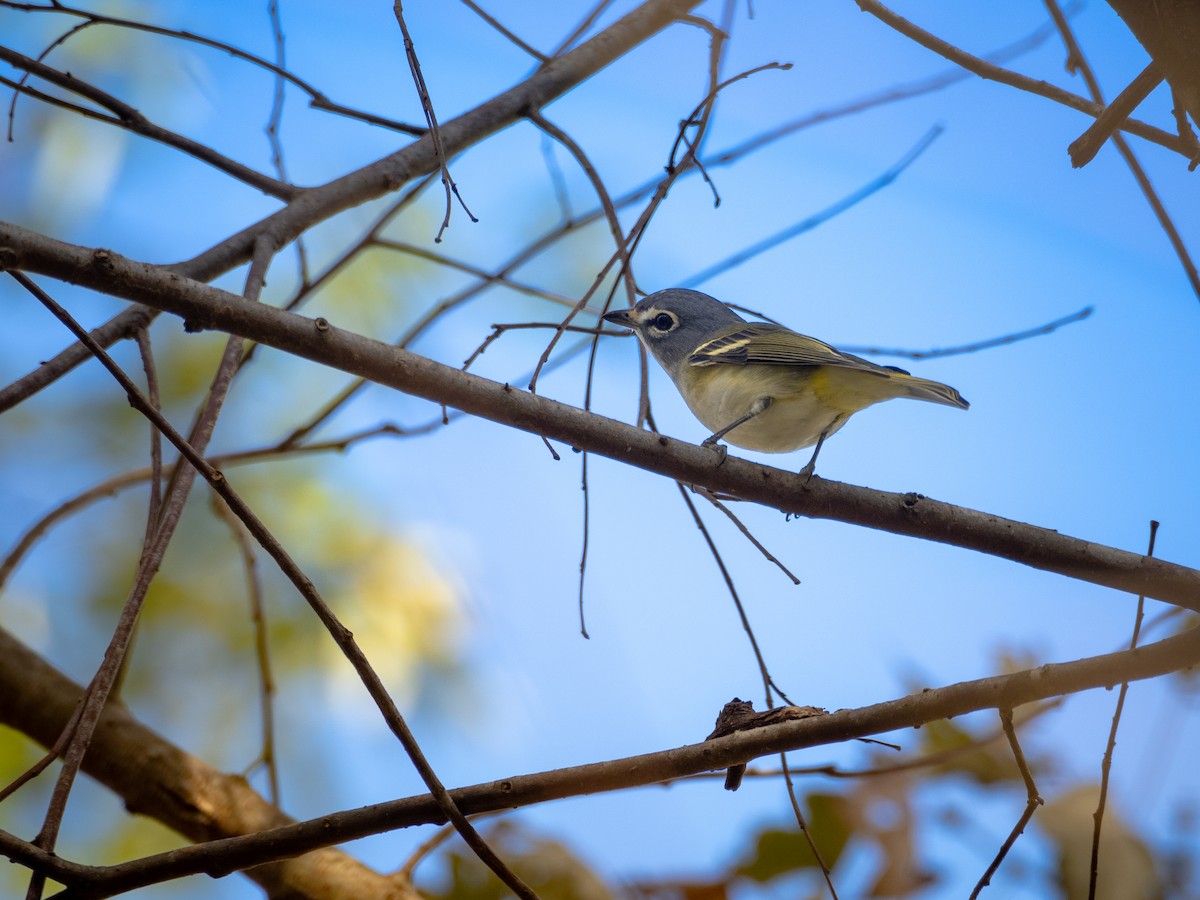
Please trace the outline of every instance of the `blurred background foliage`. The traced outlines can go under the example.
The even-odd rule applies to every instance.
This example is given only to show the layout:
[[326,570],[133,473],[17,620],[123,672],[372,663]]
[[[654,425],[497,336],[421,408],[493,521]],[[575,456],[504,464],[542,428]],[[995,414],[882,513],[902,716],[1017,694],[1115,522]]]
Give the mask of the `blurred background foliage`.
[[[381,793],[367,793],[338,753],[373,716],[350,669],[307,609],[267,560],[244,566],[237,531],[203,486],[198,486],[147,603],[120,695],[141,720],[220,769],[245,773],[263,793],[260,680],[247,577],[260,581],[276,703],[282,806],[297,817],[419,790],[411,775],[379,777]],[[471,650],[489,620],[472,603],[479,586],[471,557],[457,537],[421,528],[425,510],[353,474],[339,449],[271,457],[230,466],[238,488],[291,551],[356,636],[400,705],[437,738],[486,713]],[[0,429],[0,507],[47,510],[100,484],[114,489],[49,529],[0,590],[0,620],[80,682],[90,678],[130,584],[147,507],[147,476],[116,483],[147,465],[148,428],[106,377],[86,366],[4,417]],[[866,897],[917,896],[943,878],[930,858],[950,852],[986,859],[1005,837],[994,821],[1015,821],[1026,789],[996,724],[972,720],[923,727],[902,758],[931,756],[932,764],[905,768],[891,751],[875,750],[862,761],[875,774],[802,783],[800,802],[813,841],[836,874],[852,867]],[[632,897],[690,900],[826,896],[815,859],[791,820],[775,817],[729,835],[725,858],[651,877],[615,875],[567,837],[549,834],[535,821],[516,816],[489,824],[485,836],[545,900]],[[141,177],[168,151],[21,97],[0,170],[4,217],[68,240],[93,235],[95,223],[108,215],[122,232],[137,233]],[[214,127],[230,110],[218,97],[228,63],[187,44],[112,28],[93,28],[52,52],[47,61],[104,86],[166,127],[208,136],[223,153],[242,119],[260,129],[265,103],[233,113],[232,129]],[[427,261],[377,247],[364,252],[304,303],[308,315],[328,315],[345,328],[391,340],[405,331],[456,281]],[[213,441],[216,455],[273,446],[345,384],[345,376],[260,348],[235,383]],[[1197,897],[1194,796],[1183,795],[1172,841],[1155,843],[1109,809],[1103,847],[1106,872],[1099,897]],[[1022,842],[1004,866],[1023,896],[1087,896],[1077,881],[1096,785],[1062,785],[1033,820],[1042,842]],[[177,846],[178,839],[152,821],[122,814],[117,800],[85,779],[72,799],[60,853],[86,862],[125,859]],[[165,316],[151,328],[164,412],[179,427],[188,427],[225,344],[221,334],[189,335]],[[454,838],[410,856],[421,892],[430,898],[500,898],[504,892]],[[589,285],[608,238],[600,225],[585,230],[521,275],[575,297]],[[339,217],[305,236],[310,272],[320,271],[387,208],[382,200]],[[417,341],[420,352],[449,357],[478,343],[494,315],[490,309],[437,325]],[[504,228],[517,244],[558,221],[550,187],[532,201],[513,204]],[[4,803],[0,821],[10,831],[30,835],[44,810],[49,783],[45,776]],[[436,191],[386,228],[389,237],[426,243],[441,216]],[[64,346],[65,336],[14,305],[10,324],[42,359]],[[540,338],[512,334],[483,361],[493,371],[518,370],[536,356]],[[0,737],[0,782],[10,781],[41,754],[26,738],[6,730]],[[55,17],[3,14],[26,47],[44,47],[62,31]],[[156,4],[98,3],[94,9],[129,18],[187,23],[187,12]],[[264,298],[280,304],[293,296],[301,276],[293,257],[277,259]],[[439,409],[388,396],[385,419],[406,426],[438,421]],[[190,231],[191,210],[181,207],[171,225],[196,249],[230,229],[208,217]],[[505,291],[507,322],[553,317],[555,306]],[[378,424],[383,404],[370,400],[337,417],[339,435]],[[213,883],[196,879],[142,891],[146,897],[212,897]],[[1061,769],[1053,745],[1043,744],[1029,754],[1035,777]],[[3,515],[4,537],[13,542],[33,520]],[[16,895],[24,886],[18,866],[0,873],[3,890]],[[451,477],[446,500],[470,516],[474,494],[457,494]],[[87,315],[98,323],[121,306],[92,298]],[[128,371],[139,371],[136,348],[126,343],[113,351]],[[541,153],[543,144],[524,134],[498,137]],[[257,201],[240,199],[229,218],[239,224]],[[258,74],[256,101],[266,101],[271,80]],[[979,827],[979,809],[1002,812]],[[527,588],[540,577],[532,554]],[[220,282],[238,291],[240,271]],[[1179,678],[1178,690],[1195,692],[1195,682]],[[254,892],[224,881],[220,890]]]

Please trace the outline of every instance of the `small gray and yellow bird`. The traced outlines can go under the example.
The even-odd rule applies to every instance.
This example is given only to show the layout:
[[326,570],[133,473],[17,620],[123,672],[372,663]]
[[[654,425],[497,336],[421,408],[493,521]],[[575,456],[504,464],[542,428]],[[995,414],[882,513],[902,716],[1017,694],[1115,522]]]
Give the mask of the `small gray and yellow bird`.
[[851,415],[876,403],[895,398],[913,398],[965,409],[970,406],[955,389],[941,383],[916,377],[899,368],[879,365],[840,351],[820,341],[774,324],[747,321],[714,298],[690,289],[667,289],[647,296],[631,308],[613,311],[602,316],[605,321],[631,329],[671,378],[690,409],[703,424],[714,432],[702,443],[714,447],[721,438],[738,447],[776,454],[815,445],[813,456],[800,474],[811,477],[823,441],[843,426]]

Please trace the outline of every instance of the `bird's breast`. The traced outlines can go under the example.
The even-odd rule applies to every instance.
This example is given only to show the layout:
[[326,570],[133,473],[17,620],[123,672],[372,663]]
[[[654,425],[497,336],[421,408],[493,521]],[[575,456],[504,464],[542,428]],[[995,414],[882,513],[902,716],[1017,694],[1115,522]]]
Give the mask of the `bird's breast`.
[[724,439],[733,446],[764,452],[783,453],[814,445],[822,433],[837,421],[837,428],[844,420],[844,410],[830,403],[823,394],[823,367],[731,366],[718,365],[692,368],[681,374],[691,382],[688,386],[680,385],[681,392],[695,416],[714,433],[747,414],[759,398],[770,397],[772,402],[766,410],[728,433]]

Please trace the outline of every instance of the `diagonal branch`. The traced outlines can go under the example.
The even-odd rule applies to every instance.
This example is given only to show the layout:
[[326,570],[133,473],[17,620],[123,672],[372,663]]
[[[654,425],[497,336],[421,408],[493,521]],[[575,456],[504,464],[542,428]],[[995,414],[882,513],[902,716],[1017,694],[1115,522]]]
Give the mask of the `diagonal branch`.
[[[1003,68],[971,54],[939,38],[897,14],[877,0],[855,0],[860,9],[871,14],[898,32],[984,79],[991,80],[1034,94],[1095,117],[1099,117],[1106,107],[1041,80],[1035,79]],[[1175,151],[1190,159],[1192,154],[1182,138],[1135,119],[1128,119],[1120,125],[1120,129]]]
[[[440,135],[447,159],[482,140],[524,118],[528,110],[548,104],[687,13],[700,0],[649,0],[585,43],[542,66],[525,81],[441,126]],[[390,193],[408,182],[431,174],[439,170],[439,161],[429,134],[421,139],[384,158],[321,186],[306,189],[296,201],[206,250],[196,257],[165,268],[189,278],[210,281],[249,260],[257,236],[265,232],[275,236],[281,249],[315,225],[343,211]],[[90,357],[87,351],[77,342],[54,358],[54,372],[37,371],[37,377],[28,376],[15,386],[10,405],[39,390]],[[10,267],[0,255],[0,268]]]
[[[690,745],[619,759],[500,779],[450,791],[454,801],[468,814],[524,807],[557,799],[660,783],[727,768],[761,757],[905,729],[985,709],[1008,709],[1057,696],[1160,676],[1200,663],[1200,630],[1192,630],[1143,647],[949,685],[864,707],[780,723]],[[91,867],[40,854],[11,834],[0,830],[0,851],[16,861],[41,868],[61,882],[81,886],[58,895],[63,898],[101,898],[194,873],[220,874],[285,858],[380,832],[443,821],[441,810],[429,794],[347,810],[241,837],[219,839],[110,867]],[[46,724],[45,718],[67,718],[80,688],[0,629],[0,698],[14,696],[14,703],[0,702],[0,721],[39,737],[61,726],[61,721]],[[119,707],[109,707],[96,736],[100,744],[124,736],[131,741],[132,759],[108,751],[92,754],[89,771],[113,789],[136,788],[139,797],[152,789],[139,765],[146,762],[157,775],[153,754],[164,742]],[[39,702],[10,686],[20,686],[29,672],[51,687],[53,703]],[[190,806],[184,811],[194,818],[198,811]]]
[[[255,833],[291,824],[295,821],[265,801],[243,778],[224,774],[173,745],[135,719],[121,703],[110,703],[102,714],[88,755],[84,758],[84,771],[118,795],[132,814],[148,814],[193,842]],[[82,688],[4,630],[0,633],[0,721],[48,747],[71,718],[82,693]],[[339,849],[328,847],[256,867],[244,874],[274,896],[314,896],[303,889],[326,884],[329,897],[392,898],[396,885],[391,877],[378,874]],[[33,867],[50,859],[41,869],[64,884],[74,884],[69,862],[59,870],[60,858],[0,841],[3,852]],[[231,870],[213,865],[204,869],[215,876]]]
[[[75,111],[126,129],[131,132],[175,148],[269,195],[285,200],[290,200],[300,195],[303,190],[273,178],[226,157],[204,144],[178,134],[155,124],[133,107],[90,84],[0,44],[0,59],[58,86],[89,100],[112,113],[111,117],[96,114],[86,108],[69,105]],[[59,105],[60,101],[25,85],[15,84],[14,89],[44,101]]]
[[0,258],[38,272],[181,315],[187,328],[226,331],[446,406],[622,461],[678,480],[798,515],[833,519],[980,551],[1048,571],[1200,611],[1200,571],[910,493],[895,494],[815,478],[809,484],[795,474],[731,457],[719,465],[707,449],[655,434],[455,369],[402,349],[335,327],[323,318],[311,319],[260,304],[248,304],[241,297],[105,250],[92,250],[52,239],[13,225],[0,224]]

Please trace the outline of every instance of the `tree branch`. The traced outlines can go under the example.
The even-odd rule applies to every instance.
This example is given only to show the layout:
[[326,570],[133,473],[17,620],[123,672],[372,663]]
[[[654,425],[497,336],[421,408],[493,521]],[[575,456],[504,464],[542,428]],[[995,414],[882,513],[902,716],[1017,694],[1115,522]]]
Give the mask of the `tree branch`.
[[[1103,104],[1091,101],[1044,81],[1031,78],[995,65],[969,53],[937,37],[897,14],[876,0],[856,0],[860,9],[871,14],[896,31],[984,79],[991,80],[1040,96],[1094,117],[1099,117],[1106,108]],[[1120,129],[1177,152],[1190,159],[1191,155],[1183,139],[1135,119],[1127,119],[1120,125]]]
[[[659,783],[749,762],[755,758],[914,727],[984,709],[1007,709],[1061,695],[1155,677],[1200,663],[1200,630],[1192,630],[1143,647],[931,689],[871,706],[786,722],[668,750],[483,783],[450,791],[459,808],[470,814],[521,807],[556,799]],[[73,886],[59,898],[101,898],[184,875],[206,872],[216,876],[384,831],[445,821],[433,797],[420,795],[331,814],[242,837],[224,838],[113,866],[92,867],[39,855],[14,836],[0,830],[0,850],[17,860],[46,867],[48,875]],[[134,720],[122,706],[108,707],[84,767],[106,785],[139,798],[155,797],[165,812],[193,823],[198,817],[209,828],[208,812],[173,793],[182,775],[205,791],[218,786],[237,792],[256,817],[281,816],[237,779],[229,779],[177,750]],[[81,689],[0,629],[0,721],[38,738],[52,736],[66,719]],[[26,680],[45,687],[46,695],[27,696]],[[285,869],[308,859],[303,856],[277,864]],[[158,809],[131,802],[134,811]],[[153,780],[166,775],[165,785]]]
[[[447,159],[524,118],[527,111],[550,103],[698,5],[699,0],[649,0],[585,43],[542,66],[524,82],[439,127]],[[317,224],[341,212],[393,191],[410,181],[438,171],[439,163],[431,136],[427,135],[378,161],[318,187],[305,189],[282,209],[217,244],[197,256],[169,267],[171,271],[202,281],[210,281],[249,260],[257,237],[266,232],[277,238],[280,249]],[[53,373],[39,371],[38,390],[89,358],[87,351],[77,344],[57,355]],[[22,399],[33,392],[23,379]],[[0,258],[0,269],[8,265]]]
[[1200,571],[1061,534],[1056,531],[933,500],[915,493],[895,494],[815,478],[807,483],[795,474],[731,457],[718,466],[710,450],[639,429],[440,364],[410,352],[333,326],[324,318],[312,319],[263,305],[247,303],[241,297],[106,250],[92,250],[52,239],[14,225],[0,224],[0,261],[174,313],[184,319],[185,329],[219,329],[444,405],[693,484],[796,515],[832,519],[972,549],[1059,574],[1200,611]]
[[[266,802],[242,777],[224,774],[178,748],[136,720],[121,703],[112,700],[104,709],[83,766],[85,772],[119,795],[132,813],[149,815],[194,842],[251,834],[291,824],[295,821]],[[44,746],[51,746],[78,704],[83,689],[7,632],[0,629],[0,722],[24,733]],[[343,897],[390,898],[397,892],[397,882],[370,869],[338,849],[327,848],[256,867],[245,874],[274,896],[339,899]],[[76,883],[87,869],[40,850],[7,834],[0,843],[5,854],[68,885]],[[202,870],[219,877],[237,868],[213,864]]]

